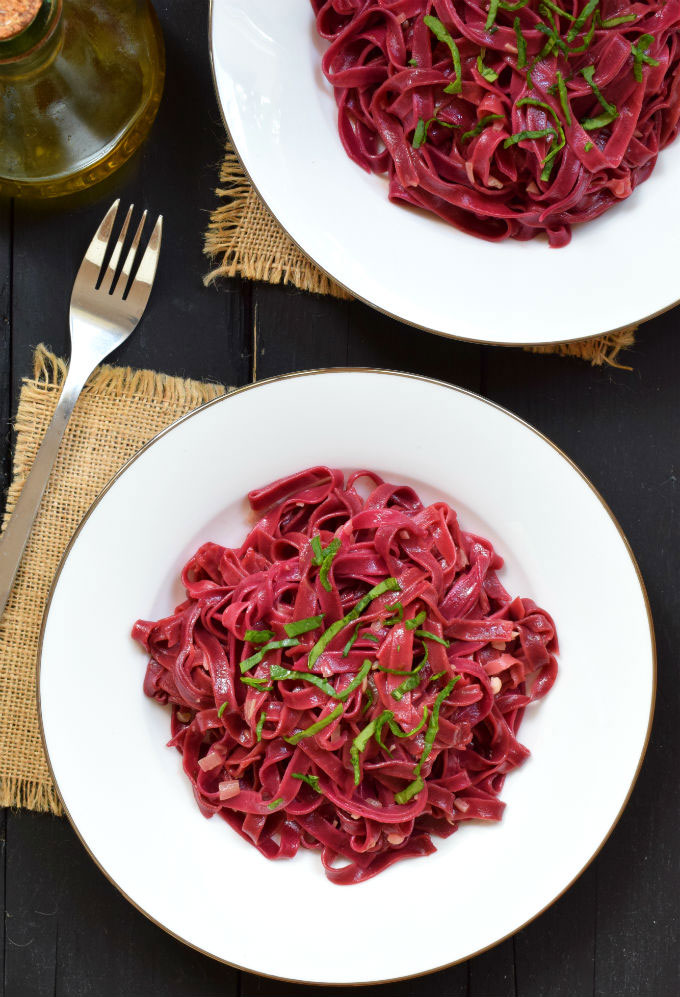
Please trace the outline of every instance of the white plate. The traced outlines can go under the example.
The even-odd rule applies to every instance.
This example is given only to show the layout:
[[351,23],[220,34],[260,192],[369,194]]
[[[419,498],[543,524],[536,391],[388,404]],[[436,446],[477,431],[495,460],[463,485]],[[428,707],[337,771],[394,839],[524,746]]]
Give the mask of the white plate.
[[680,140],[662,153],[653,176],[629,198],[597,220],[575,228],[570,246],[551,251],[545,241],[488,243],[458,231],[427,214],[389,203],[386,179],[367,174],[346,156],[337,133],[335,100],[319,66],[326,45],[317,37],[310,0],[212,0],[211,42],[215,81],[225,121],[236,149],[258,192],[281,225],[312,260],[360,299],[410,324],[457,338],[505,344],[561,342],[612,331],[665,310],[680,299],[680,278],[676,264],[680,253]]
[[[467,957],[518,929],[554,900],[590,861],[614,825],[632,787],[646,744],[654,694],[653,637],[644,589],[626,542],[599,496],[570,461],[527,424],[478,397],[427,378],[368,371],[330,371],[263,382],[205,406],[173,426],[135,457],[96,502],[79,528],[57,577],[44,623],[39,684],[43,732],[52,770],[73,825],[103,871],[142,911],[184,941],[220,959],[261,974],[326,983],[365,982],[416,975]],[[402,862],[360,886],[338,887],[326,880],[317,853],[303,852],[290,861],[269,862],[220,820],[201,817],[176,751],[168,748],[169,712],[142,694],[146,657],[128,635],[135,619],[165,615],[182,597],[177,575],[190,554],[206,539],[239,546],[247,529],[245,494],[253,487],[319,462],[345,468],[372,467],[389,480],[412,483],[426,500],[443,497],[459,511],[463,524],[488,536],[508,561],[501,578],[512,592],[533,598],[555,616],[561,646],[560,675],[550,695],[529,709],[520,733],[533,755],[505,784],[506,813],[499,825],[464,826],[430,857]],[[404,916],[427,922],[427,931],[404,946],[396,928]]]

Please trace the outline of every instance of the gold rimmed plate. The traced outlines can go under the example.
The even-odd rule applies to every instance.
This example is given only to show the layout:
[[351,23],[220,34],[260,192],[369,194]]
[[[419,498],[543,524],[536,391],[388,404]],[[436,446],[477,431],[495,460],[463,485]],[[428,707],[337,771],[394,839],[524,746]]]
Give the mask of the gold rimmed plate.
[[[644,588],[628,544],[602,499],[573,464],[539,433],[503,409],[458,388],[416,376],[369,370],[330,370],[267,380],[207,404],[166,430],[131,460],[95,502],[69,546],[56,578],[43,624],[38,685],[45,749],[67,813],[86,847],[109,878],[136,906],[171,933],[209,955],[252,972],[301,981],[341,985],[415,976],[466,958],[516,931],[560,895],[596,854],[625,806],[647,744],[655,687],[654,639]],[[246,493],[256,486],[315,463],[351,469],[370,466],[386,479],[414,485],[426,502],[442,497],[457,509],[463,526],[489,537],[507,562],[501,578],[510,590],[535,599],[555,616],[561,643],[560,674],[549,696],[529,709],[520,733],[532,758],[508,778],[502,796],[508,807],[500,824],[464,826],[427,858],[404,861],[358,887],[335,887],[325,878],[318,855],[305,851],[289,861],[269,862],[220,820],[206,820],[199,814],[177,752],[165,746],[169,736],[169,711],[142,695],[146,658],[129,636],[136,618],[158,618],[183,599],[178,571],[204,540],[239,546],[249,525]],[[421,910],[428,923],[422,945],[396,944],[395,918]],[[346,932],[341,959],[329,956],[338,924],[356,926],[359,917],[363,928]],[[280,926],[282,917],[302,926],[305,942],[297,946]]]

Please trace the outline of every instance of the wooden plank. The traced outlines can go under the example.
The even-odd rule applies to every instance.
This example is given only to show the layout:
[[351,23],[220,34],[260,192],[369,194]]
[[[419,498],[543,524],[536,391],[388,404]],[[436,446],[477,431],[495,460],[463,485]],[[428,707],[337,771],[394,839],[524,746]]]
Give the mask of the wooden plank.
[[[423,997],[426,993],[428,997],[467,997],[468,993],[467,969],[465,963],[444,971],[405,981],[371,986],[369,991],[366,987],[343,987],[340,992],[349,997],[363,997],[368,992],[374,997]],[[300,997],[301,989],[299,984],[287,983],[243,973],[241,977],[241,986],[240,997]],[[331,988],[316,986],[304,986],[304,997],[327,997],[332,992]],[[331,958],[341,959],[342,955],[331,947],[332,951]],[[483,997],[492,997],[489,993]],[[395,938],[395,944],[400,943]]]
[[513,939],[509,939],[486,952],[469,961],[468,965],[469,973],[469,986],[468,997],[515,997],[515,969],[514,946]]
[[348,302],[317,295],[309,295],[293,289],[255,283],[252,290],[253,306],[253,331],[255,346],[254,381],[295,371],[347,364],[349,326],[348,321]]

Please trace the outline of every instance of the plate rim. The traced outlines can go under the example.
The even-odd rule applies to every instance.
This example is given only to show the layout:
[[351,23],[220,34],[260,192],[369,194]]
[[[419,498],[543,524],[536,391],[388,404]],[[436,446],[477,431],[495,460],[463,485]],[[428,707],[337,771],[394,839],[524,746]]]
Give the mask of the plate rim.
[[208,17],[208,34],[210,65],[214,90],[221,118],[229,141],[245,175],[259,199],[293,245],[328,278],[346,292],[353,299],[359,301],[383,315],[419,331],[424,331],[446,339],[478,345],[530,348],[583,343],[589,340],[609,337],[630,330],[634,331],[640,326],[679,306],[680,297],[655,312],[633,320],[629,323],[595,333],[565,338],[536,341],[513,341],[482,339],[443,331],[407,319],[373,302],[359,294],[326,269],[294,238],[275,213],[255,182],[232,135],[217,80],[215,65],[214,12],[215,0],[209,0]]
[[[488,951],[533,923],[566,893],[598,857],[620,820],[628,804],[638,779],[650,741],[656,701],[658,672],[656,642],[651,606],[642,574],[629,541],[618,520],[599,491],[577,464],[552,440],[526,420],[499,404],[471,390],[428,376],[384,368],[343,366],[318,368],[278,375],[246,384],[207,401],[176,419],[140,447],[119,469],[96,496],[80,521],[61,557],[50,587],[41,621],[35,671],[37,712],[41,742],[49,771],[65,816],[84,849],[101,873],[132,906],[166,934],[201,954],[241,972],[252,973],[283,982],[339,988],[366,987],[415,979],[453,967]],[[111,488],[147,450],[177,427],[204,410],[245,392],[274,383],[305,377],[342,373],[357,374],[375,374],[407,378],[450,390],[477,400],[507,416],[534,434],[565,460],[589,488],[615,526],[634,569],[643,599],[649,631],[652,669],[652,685],[647,728],[637,765],[624,800],[602,840],[587,861],[560,891],[537,912],[501,937],[459,959],[416,973],[378,980],[345,983],[303,980],[262,973],[216,955],[171,930],[137,903],[116,881],[94,854],[75,822],[62,795],[51,760],[44,728],[41,697],[41,674],[44,638],[52,601],[64,567],[73,547],[87,522]]]

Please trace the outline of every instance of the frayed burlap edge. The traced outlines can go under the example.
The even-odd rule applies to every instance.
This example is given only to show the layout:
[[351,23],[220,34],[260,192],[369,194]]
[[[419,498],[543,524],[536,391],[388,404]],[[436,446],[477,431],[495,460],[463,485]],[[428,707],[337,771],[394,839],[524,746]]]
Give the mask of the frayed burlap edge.
[[[187,380],[152,371],[104,365],[94,371],[82,393],[102,397],[122,397],[134,404],[136,399],[141,404],[151,402],[168,404],[170,425],[181,409],[188,411],[224,394],[227,389],[221,384]],[[43,343],[35,348],[32,379],[24,378],[15,426],[17,445],[13,461],[13,478],[7,496],[3,525],[8,521],[30,469],[32,456],[39,442],[36,437],[41,420],[45,418],[44,405],[40,411],[39,396],[55,395],[54,405],[67,374],[67,364],[51,352]],[[16,772],[0,775],[0,806],[63,815],[63,808],[54,785],[47,771],[37,777]],[[11,600],[7,607],[6,618],[13,612]],[[113,477],[119,466],[108,469]],[[11,756],[11,744],[3,747]],[[34,677],[35,663],[32,664],[31,682]],[[37,736],[37,716],[33,730]],[[77,408],[72,421],[78,419]],[[41,750],[37,739],[35,750]],[[17,759],[16,769],[22,767]],[[40,625],[36,616],[36,628]],[[51,490],[48,483],[47,496]],[[18,575],[17,584],[22,584]]]
[[[216,264],[204,279],[208,286],[220,277],[240,276],[246,279],[293,286],[301,290],[347,299],[352,297],[310,261],[291,240],[258,197],[233,149],[228,144],[220,174],[220,186],[216,191],[217,198],[225,200],[212,212],[203,250]],[[576,357],[597,366],[608,365],[627,370],[631,369],[616,360],[621,351],[634,345],[636,325],[594,338],[577,342],[525,348],[531,352]]]

